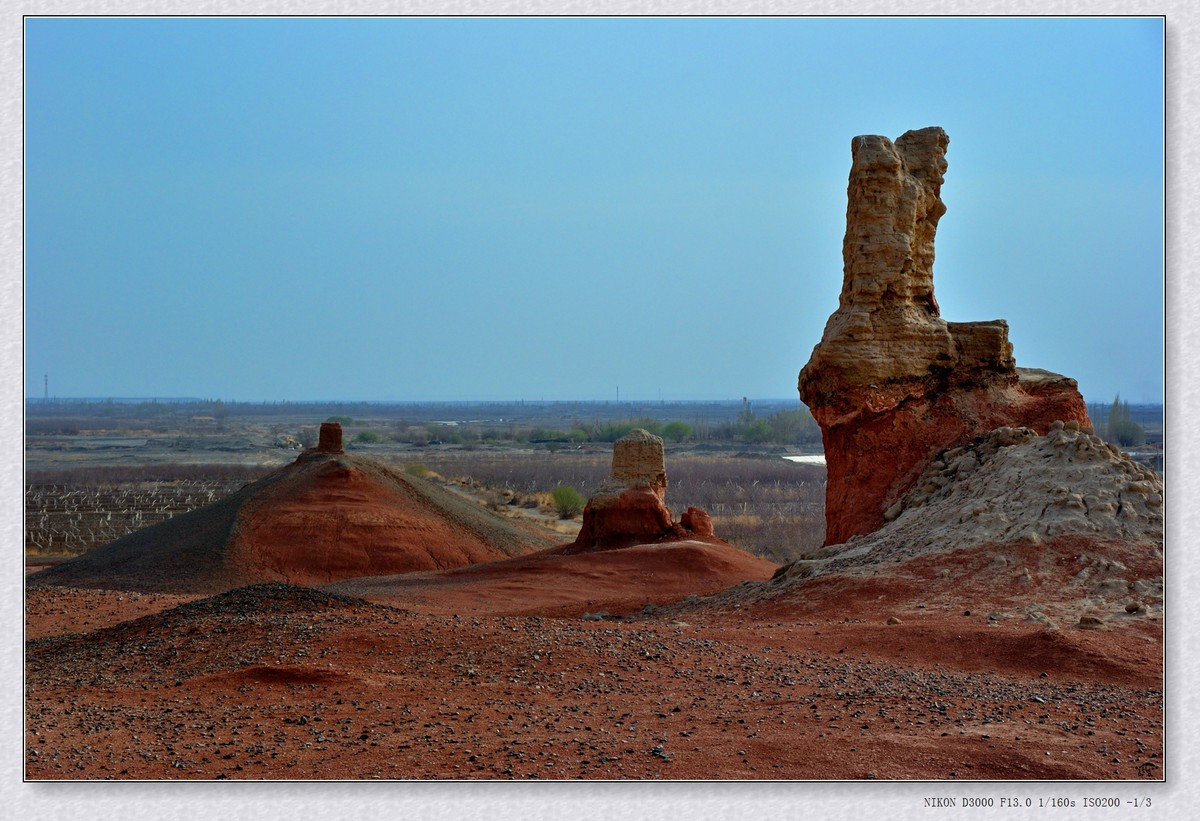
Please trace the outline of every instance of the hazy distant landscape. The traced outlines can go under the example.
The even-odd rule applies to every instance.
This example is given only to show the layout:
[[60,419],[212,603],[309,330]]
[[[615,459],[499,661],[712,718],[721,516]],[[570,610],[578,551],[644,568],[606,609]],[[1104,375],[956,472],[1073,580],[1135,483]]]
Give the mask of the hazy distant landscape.
[[[706,509],[727,541],[778,563],[801,557],[823,540],[824,467],[788,462],[782,456],[820,453],[820,432],[806,410],[783,400],[636,403],[554,402],[389,404],[385,403],[231,403],[189,400],[57,401],[28,403],[26,450],[26,551],[33,557],[76,555],[130,532],[214,501],[295,458],[300,449],[314,446],[319,423],[334,418],[344,426],[348,449],[421,476],[459,486],[488,508],[518,516],[539,510],[553,524],[551,491],[564,484],[586,497],[608,476],[612,442],[636,426],[665,435],[669,456],[667,504],[680,513],[690,505]],[[578,525],[578,511],[555,526],[568,535]]]
[[[667,502],[677,513],[692,505],[709,511],[722,537],[747,551],[782,564],[803,557],[819,546],[824,534],[824,467],[787,461],[784,457],[821,454],[820,432],[807,409],[785,400],[730,400],[722,402],[488,402],[468,403],[296,402],[250,403],[166,399],[158,400],[30,400],[26,407],[26,553],[38,560],[79,554],[140,528],[212,502],[294,459],[301,449],[314,446],[321,421],[341,420],[349,449],[418,475],[458,486],[490,509],[518,516],[540,510],[542,522],[570,535],[576,515],[554,524],[551,491],[564,484],[586,497],[608,476],[611,442],[636,426],[665,436],[669,456]],[[1138,404],[1127,407],[1139,444],[1127,449],[1161,472],[1163,406]],[[1112,406],[1095,402],[1090,409],[1098,429],[1104,432]]]

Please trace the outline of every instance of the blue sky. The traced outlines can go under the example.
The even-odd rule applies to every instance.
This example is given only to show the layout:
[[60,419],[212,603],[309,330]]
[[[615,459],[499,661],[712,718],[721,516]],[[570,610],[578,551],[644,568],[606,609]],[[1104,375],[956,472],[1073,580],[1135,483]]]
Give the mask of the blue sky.
[[794,397],[796,377],[838,301],[851,137],[941,125],[951,139],[934,271],[937,298],[948,320],[1008,319],[1018,364],[1074,375],[1088,400],[1163,400],[1163,28],[1160,20],[1135,18],[789,19],[48,18],[25,25],[25,386],[40,398],[46,373],[53,396],[194,396],[240,400],[608,399]]

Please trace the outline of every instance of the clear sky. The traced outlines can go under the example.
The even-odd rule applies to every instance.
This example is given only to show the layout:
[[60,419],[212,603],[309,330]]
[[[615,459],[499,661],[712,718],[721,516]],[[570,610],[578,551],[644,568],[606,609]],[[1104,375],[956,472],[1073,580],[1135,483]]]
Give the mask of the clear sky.
[[796,378],[838,302],[851,137],[941,125],[951,139],[934,274],[943,317],[955,321],[1007,318],[1018,364],[1073,375],[1088,400],[1163,401],[1163,25],[1138,18],[636,19],[29,18],[25,29],[25,387],[40,398],[47,373],[52,396],[407,400],[550,399],[794,397]]

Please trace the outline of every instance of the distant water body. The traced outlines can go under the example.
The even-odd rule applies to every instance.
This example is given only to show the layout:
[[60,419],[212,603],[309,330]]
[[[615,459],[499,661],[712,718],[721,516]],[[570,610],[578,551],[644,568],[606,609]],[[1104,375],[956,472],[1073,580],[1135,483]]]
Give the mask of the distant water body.
[[823,454],[811,454],[809,455],[785,456],[783,458],[789,461],[806,464],[811,464],[826,465],[826,460]]

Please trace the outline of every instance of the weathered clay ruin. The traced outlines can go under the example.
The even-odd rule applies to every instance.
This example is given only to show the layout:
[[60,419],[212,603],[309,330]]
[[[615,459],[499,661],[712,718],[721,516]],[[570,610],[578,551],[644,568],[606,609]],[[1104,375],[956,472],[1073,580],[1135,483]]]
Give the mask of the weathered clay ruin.
[[342,428],[339,422],[325,422],[320,425],[319,438],[317,447],[317,451],[325,453],[343,453],[342,436]]
[[688,508],[678,523],[673,522],[670,510],[664,502],[667,485],[663,439],[642,429],[636,429],[614,443],[611,476],[590,498],[584,511],[581,530],[569,551],[623,547],[681,538],[713,538],[712,525],[707,513],[697,508]]
[[894,142],[882,136],[854,137],[848,189],[847,224],[843,247],[844,279],[838,308],[829,318],[823,336],[799,376],[799,393],[821,426],[828,471],[826,506],[826,544],[836,544],[884,525],[886,513],[912,486],[937,454],[1001,426],[1027,427],[1044,435],[1055,420],[1091,425],[1075,380],[1048,371],[1016,368],[1006,321],[948,322],[942,319],[933,291],[932,269],[936,228],[946,208],[940,197],[949,139],[940,127],[906,132]]

